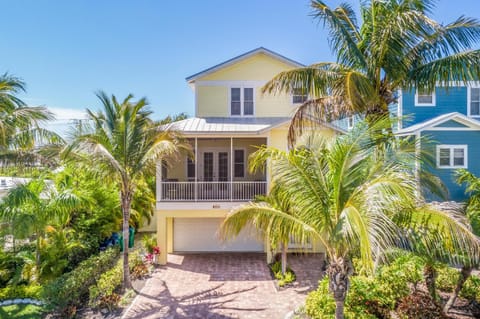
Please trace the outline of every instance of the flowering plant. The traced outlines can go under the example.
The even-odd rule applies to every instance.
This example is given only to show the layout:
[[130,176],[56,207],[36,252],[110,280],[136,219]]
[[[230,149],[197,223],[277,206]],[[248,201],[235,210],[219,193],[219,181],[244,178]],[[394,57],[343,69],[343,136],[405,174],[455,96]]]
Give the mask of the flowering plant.
[[161,253],[160,248],[158,246],[154,246],[156,247],[153,247],[153,254],[156,254],[157,255]]

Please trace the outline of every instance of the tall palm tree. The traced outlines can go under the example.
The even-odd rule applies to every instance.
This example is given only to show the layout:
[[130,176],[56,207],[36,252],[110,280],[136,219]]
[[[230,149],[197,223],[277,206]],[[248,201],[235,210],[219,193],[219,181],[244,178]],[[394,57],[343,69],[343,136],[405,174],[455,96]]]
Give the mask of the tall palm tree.
[[[275,220],[270,218],[270,213],[274,212],[281,215],[289,215],[294,216],[295,212],[291,202],[286,197],[282,195],[282,190],[281,185],[277,184],[272,187],[267,196],[259,197],[257,201],[246,204],[234,209],[227,217],[222,224],[220,231],[221,237],[225,238],[237,236],[246,226],[251,224],[257,229],[261,231],[263,235],[267,237],[273,245],[280,245],[281,255],[281,268],[282,274],[285,274],[287,269],[287,258],[288,244],[293,235],[297,240],[295,232],[297,225],[292,223],[284,223],[280,220]],[[306,241],[306,238],[299,241]]]
[[123,219],[122,223],[123,237],[123,287],[129,289],[131,285],[128,262],[128,242],[130,217],[132,202],[138,183],[146,177],[154,175],[158,158],[167,159],[180,151],[188,149],[188,145],[174,131],[165,131],[159,126],[154,125],[150,117],[152,113],[148,108],[148,101],[144,98],[134,102],[132,95],[128,95],[123,101],[119,101],[113,94],[110,98],[105,92],[99,92],[97,96],[101,103],[103,110],[96,112],[87,110],[89,120],[92,124],[87,123],[79,130],[79,134],[68,148],[65,155],[88,161],[94,170],[95,169],[107,179],[113,180],[117,185],[120,192],[120,203]]
[[25,83],[17,78],[7,74],[4,74],[0,76],[0,160],[5,164],[20,165],[24,163],[34,163],[40,159],[46,161],[46,157],[37,152],[39,144],[60,144],[64,142],[58,135],[40,126],[43,122],[54,119],[54,115],[44,107],[28,107],[17,95],[25,91]]
[[[263,92],[274,93],[283,92],[288,93],[300,89],[311,97],[297,111],[293,118],[289,136],[292,142],[302,131],[304,126],[358,114],[366,116],[366,120],[371,123],[388,114],[388,106],[397,101],[397,90],[414,88],[431,93],[438,84],[447,87],[453,83],[480,79],[480,50],[473,49],[480,38],[480,24],[478,20],[462,16],[448,24],[441,24],[433,20],[429,15],[434,8],[435,0],[370,0],[360,1],[360,14],[356,14],[351,5],[343,3],[336,8],[331,8],[323,0],[311,0],[312,16],[325,26],[329,32],[329,41],[337,62],[321,62],[305,67],[282,72],[269,81],[263,88]],[[358,15],[361,19],[360,25],[357,19]]]
[[[480,178],[476,176],[472,173],[465,169],[461,169],[456,172],[457,182],[459,185],[466,184],[466,193],[469,194],[469,198],[466,203],[466,215],[472,228],[473,233],[480,237]],[[465,256],[462,265],[457,283],[453,292],[443,309],[444,313],[448,313],[450,309],[454,304],[465,283],[471,275],[474,268],[478,268],[480,264],[479,255],[476,260]]]
[[[278,210],[270,209],[259,210],[253,220],[265,220],[282,230],[285,225],[300,238],[312,238],[322,243],[325,248],[328,264],[329,289],[336,301],[336,318],[343,318],[345,298],[349,287],[349,279],[353,272],[351,260],[352,256],[358,256],[368,271],[373,271],[374,259],[388,249],[403,245],[410,240],[409,231],[403,231],[398,225],[400,221],[405,221],[402,225],[412,231],[426,225],[436,229],[436,236],[426,236],[425,240],[431,240],[426,247],[430,247],[439,240],[443,243],[442,248],[449,252],[457,248],[473,253],[479,250],[474,243],[474,236],[460,221],[428,205],[417,206],[419,199],[417,192],[417,184],[411,164],[411,159],[402,152],[397,156],[395,142],[385,147],[387,155],[380,162],[376,156],[375,134],[381,134],[380,126],[375,124],[368,128],[360,126],[348,134],[331,138],[315,135],[308,140],[304,144],[287,152],[269,147],[263,147],[256,152],[252,162],[253,169],[261,168],[269,159],[272,179],[272,183],[282,185],[282,195],[290,201],[295,209],[295,214],[291,215]],[[428,219],[431,223],[424,223]]]

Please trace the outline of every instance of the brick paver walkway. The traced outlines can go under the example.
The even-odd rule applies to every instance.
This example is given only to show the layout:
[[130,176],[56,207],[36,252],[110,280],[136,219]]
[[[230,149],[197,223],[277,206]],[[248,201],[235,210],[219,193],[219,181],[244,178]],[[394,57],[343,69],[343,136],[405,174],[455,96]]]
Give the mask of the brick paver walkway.
[[284,318],[286,314],[302,304],[308,291],[312,290],[320,278],[323,259],[322,255],[295,255],[289,256],[289,263],[291,267],[297,274],[297,281],[295,287],[279,291],[275,287],[265,263],[265,254],[258,254],[200,254],[168,255],[168,265],[156,270],[147,283],[123,317],[127,319],[154,318],[181,319],[194,318],[213,318],[217,319],[236,318]]

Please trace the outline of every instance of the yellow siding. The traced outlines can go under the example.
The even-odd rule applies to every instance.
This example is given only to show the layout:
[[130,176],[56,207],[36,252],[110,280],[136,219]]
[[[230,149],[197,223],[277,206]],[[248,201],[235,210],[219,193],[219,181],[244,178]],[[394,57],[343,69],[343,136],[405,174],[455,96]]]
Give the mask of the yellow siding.
[[198,117],[224,117],[229,116],[228,101],[228,89],[223,86],[196,86],[196,101],[198,109],[196,115]]
[[244,86],[255,87],[255,117],[282,117],[291,116],[295,108],[289,94],[262,94],[261,89],[264,83],[270,80],[276,75],[281,72],[292,68],[292,66],[264,54],[258,54],[247,59],[213,73],[197,79],[195,85],[197,109],[196,117],[221,117],[230,116],[229,93],[231,86],[238,86],[238,84],[232,84],[232,81],[257,81]]
[[279,60],[261,53],[260,53],[241,61],[198,79],[196,81],[223,81],[236,80],[240,81],[245,80],[269,80],[280,72],[294,68],[290,65]]

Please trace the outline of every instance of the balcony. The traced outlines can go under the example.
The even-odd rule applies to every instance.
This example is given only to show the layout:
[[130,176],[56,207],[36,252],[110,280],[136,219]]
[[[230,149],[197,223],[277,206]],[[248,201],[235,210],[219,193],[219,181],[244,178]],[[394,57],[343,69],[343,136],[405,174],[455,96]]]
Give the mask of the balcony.
[[231,182],[161,182],[160,200],[164,202],[193,201],[248,201],[253,200],[256,196],[266,194],[266,181],[233,181]]

